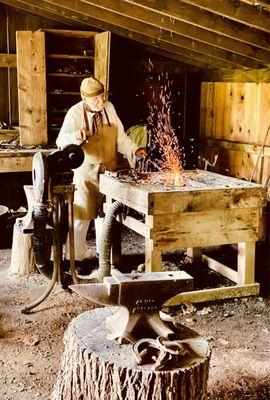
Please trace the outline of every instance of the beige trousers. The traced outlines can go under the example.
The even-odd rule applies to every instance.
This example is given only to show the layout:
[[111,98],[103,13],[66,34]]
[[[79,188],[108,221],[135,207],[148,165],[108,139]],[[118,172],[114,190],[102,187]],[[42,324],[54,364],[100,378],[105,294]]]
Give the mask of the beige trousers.
[[[90,221],[91,220],[84,220],[74,219],[74,242],[75,260],[82,261],[86,256],[87,247],[86,244],[86,237]],[[99,253],[100,251],[100,246],[102,234],[104,218],[99,218],[99,217],[94,220],[95,225],[96,239],[96,252]],[[69,236],[66,243],[66,258],[68,259],[70,258],[69,245]]]

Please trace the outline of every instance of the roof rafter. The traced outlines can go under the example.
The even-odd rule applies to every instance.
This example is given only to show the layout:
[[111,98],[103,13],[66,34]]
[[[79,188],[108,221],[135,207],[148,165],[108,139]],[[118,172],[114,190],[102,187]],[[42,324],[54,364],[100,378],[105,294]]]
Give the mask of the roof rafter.
[[224,19],[222,16],[216,15],[205,10],[201,10],[191,5],[184,3],[183,0],[168,0],[160,2],[149,0],[124,0],[128,3],[142,6],[147,10],[154,10],[160,13],[161,17],[168,16],[173,20],[177,20],[184,21],[192,25],[201,27],[202,28],[237,40],[246,43],[262,48],[269,51],[270,40],[269,35],[265,32],[252,29],[235,21],[231,21],[228,19]]
[[[259,49],[255,49],[234,39],[230,39],[179,21],[172,20],[172,18],[167,16],[161,16],[156,11],[148,10],[144,8],[124,0],[118,0],[117,9],[115,6],[115,0],[81,0],[81,2],[97,6],[114,13],[114,18],[119,18],[116,14],[143,22],[143,30],[145,34],[170,42],[183,47],[188,48],[201,53],[248,67],[260,67],[258,61],[265,66],[270,65],[270,51],[266,51]],[[228,52],[224,52],[224,48],[221,50],[220,42],[224,43]],[[256,59],[257,64],[252,62],[245,57]],[[192,33],[195,27],[198,31],[196,37]],[[158,32],[153,28],[151,29],[150,25],[158,28]],[[232,45],[233,49],[228,47]],[[185,26],[183,30],[183,23]]]
[[43,10],[38,7],[37,8],[36,2],[32,5],[24,5],[20,3],[16,0],[0,0],[0,3],[2,3],[12,7],[16,8],[21,11],[27,12],[41,17],[50,19],[54,21],[79,28],[87,27],[87,24],[81,23],[83,22],[77,21],[76,23],[72,21],[68,21],[66,18],[61,16],[62,15],[52,13],[45,10]]
[[[46,15],[46,10],[50,10],[50,13],[64,17],[67,24],[70,20],[75,27],[77,21],[83,23],[83,27],[94,27],[105,30],[109,30],[112,32],[138,42],[142,43],[147,50],[156,54],[159,53],[164,56],[194,67],[200,69],[207,69],[211,67],[211,64],[193,58],[191,53],[190,57],[176,53],[173,44],[168,50],[167,46],[163,46],[163,41],[153,41],[153,39],[147,36],[133,32],[124,28],[112,25],[103,21],[72,11],[66,10],[56,5],[47,4],[45,5],[43,0],[40,0],[37,4],[35,0],[0,0],[0,2],[11,5],[22,11],[33,12],[34,10],[33,3],[35,6],[36,14],[41,16],[43,11],[43,15]],[[226,63],[221,63],[222,68],[228,67]]]
[[263,10],[259,7],[252,5],[239,1],[224,0],[220,1],[212,0],[182,0],[184,2],[200,8],[228,18],[232,20],[236,21],[249,26],[253,28],[262,30],[268,33],[270,32],[270,16],[269,12]]
[[[160,2],[149,0],[118,0],[116,5],[115,0],[38,0],[0,0],[3,3],[31,13],[52,19],[73,26],[86,29],[94,26],[100,29],[107,30],[142,43],[149,48],[153,47],[153,52],[167,53],[168,57],[176,59],[199,68],[220,68],[225,69],[246,68],[264,68],[270,66],[270,34],[262,30],[250,28],[243,23],[236,22],[229,17],[221,18],[222,11],[209,12],[210,7],[216,7],[217,0],[164,0]],[[237,8],[232,0],[223,0],[219,2],[228,14],[233,12]],[[258,7],[243,0],[237,0],[246,11],[242,18],[248,19],[250,9],[257,10]],[[262,16],[270,15],[268,11],[264,11]],[[265,21],[263,17],[258,24],[262,25]]]
[[[223,50],[198,41],[178,35],[173,35],[170,31],[161,29],[160,27],[153,26],[138,18],[144,18],[145,11],[139,6],[141,13],[134,18],[134,10],[132,10],[132,16],[129,15],[125,2],[118,0],[117,12],[114,11],[115,5],[115,0],[92,0],[88,1],[62,0],[52,1],[54,0],[45,0],[51,4],[56,4],[74,11],[75,10],[84,14],[117,26],[122,27],[137,33],[141,33],[153,39],[153,43],[162,42],[162,47],[166,41],[169,52],[173,45],[175,52],[185,56],[195,58],[206,63],[213,63],[223,68],[234,67],[238,66],[248,68],[259,68],[266,65],[266,63],[260,63],[250,60],[246,57]],[[202,58],[203,54],[207,58]],[[229,63],[226,67],[224,63]],[[176,47],[179,47],[178,52]],[[222,66],[220,62],[222,60]]]
[[[183,57],[198,61],[204,64],[213,64],[220,68],[235,68],[241,66],[245,66],[246,60],[242,60],[234,59],[234,55],[226,54],[227,59],[217,58],[210,54],[205,55],[200,53],[196,48],[192,47],[191,42],[189,42],[188,48],[181,47],[173,42],[166,42],[161,38],[159,37],[160,33],[158,29],[155,30],[155,36],[153,36],[153,27],[150,26],[150,31],[145,31],[143,28],[141,21],[137,21],[118,14],[112,14],[112,12],[91,4],[75,0],[60,0],[56,1],[50,0],[40,0],[37,5],[49,11],[55,10],[56,13],[61,13],[67,17],[75,13],[79,13],[77,19],[86,21],[85,16],[90,25],[90,23],[95,22],[93,26],[97,26],[95,21],[90,21],[89,18],[99,20],[99,25],[104,29],[108,29],[115,33],[121,34],[124,36],[132,37],[136,40],[155,47],[161,48],[166,51],[180,55]],[[34,0],[20,0],[20,2],[30,4],[36,3]],[[248,64],[250,68],[254,66],[254,62],[252,65]],[[105,23],[110,25],[105,28]]]

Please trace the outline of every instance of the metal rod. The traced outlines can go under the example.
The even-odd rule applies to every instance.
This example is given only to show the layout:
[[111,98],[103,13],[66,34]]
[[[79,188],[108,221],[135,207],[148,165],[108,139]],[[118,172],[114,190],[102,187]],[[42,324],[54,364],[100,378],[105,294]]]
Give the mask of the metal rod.
[[[10,67],[8,67],[7,70],[7,75],[8,93],[8,114],[9,112],[8,119],[9,125],[13,124],[12,123],[12,115],[11,96],[11,80]],[[9,24],[9,10],[7,10],[6,22],[6,26],[7,50],[7,54],[10,54],[10,43]]]
[[74,228],[73,207],[73,192],[70,192],[68,198],[68,216],[69,234],[69,238],[70,258],[70,270],[72,277],[74,283],[77,284],[78,283],[78,279],[75,270],[75,261],[74,240]]
[[249,181],[250,183],[253,180],[258,164],[263,152],[265,145],[270,129],[270,125],[269,125],[265,136],[264,139],[263,144],[262,144],[260,152],[258,156],[254,167],[250,178]]
[[54,237],[53,241],[54,251],[54,264],[55,262],[57,268],[58,282],[61,286],[62,284],[62,278],[61,263],[62,259],[61,254],[61,240],[60,225],[61,211],[61,207],[60,200],[57,195],[54,195],[53,203],[54,205],[53,219],[54,233],[53,237]]

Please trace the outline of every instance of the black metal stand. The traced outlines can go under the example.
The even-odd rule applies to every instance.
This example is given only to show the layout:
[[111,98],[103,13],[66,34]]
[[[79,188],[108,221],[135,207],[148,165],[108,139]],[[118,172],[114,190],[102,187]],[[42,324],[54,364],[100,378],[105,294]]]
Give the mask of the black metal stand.
[[21,312],[26,314],[28,313],[44,301],[49,295],[57,283],[63,287],[63,248],[61,236],[61,220],[62,208],[64,204],[68,203],[68,224],[69,236],[70,258],[70,269],[72,282],[76,284],[78,283],[78,278],[75,271],[74,239],[74,230],[73,207],[75,184],[70,184],[68,185],[58,185],[53,187],[52,190],[50,202],[52,204],[53,228],[53,255],[54,259],[53,266],[53,273],[49,285],[43,294],[35,301],[29,305],[21,309]]

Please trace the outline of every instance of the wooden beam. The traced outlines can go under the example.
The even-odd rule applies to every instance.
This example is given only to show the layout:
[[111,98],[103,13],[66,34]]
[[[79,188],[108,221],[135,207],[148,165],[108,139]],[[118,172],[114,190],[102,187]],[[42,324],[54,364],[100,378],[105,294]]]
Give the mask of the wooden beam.
[[[155,47],[159,47],[183,56],[199,60],[200,62],[212,64],[220,68],[226,68],[226,63],[229,68],[234,68],[240,65],[247,68],[250,64],[254,66],[256,63],[242,56],[226,52],[225,51],[199,42],[192,41],[191,39],[178,35],[173,36],[167,31],[161,31],[160,28],[138,21],[130,16],[125,3],[119,1],[117,9],[117,13],[114,12],[115,4],[113,0],[103,0],[110,9],[96,5],[101,3],[101,1],[93,1],[59,0],[55,1],[51,0],[46,0],[47,3],[56,4],[73,12],[75,11],[87,16],[95,18],[104,21],[109,24],[124,28],[137,34],[142,34],[151,38],[152,43]],[[120,4],[124,4],[125,7],[120,8]],[[262,64],[257,64],[257,66],[262,66]],[[126,9],[125,14],[124,16],[124,8]],[[144,12],[141,16],[143,19]]]
[[266,9],[270,9],[270,1],[268,0],[241,0],[246,3],[251,4],[258,7],[265,7]]
[[150,10],[154,10],[160,13],[160,19],[164,19],[166,15],[171,18],[171,22],[169,26],[173,27],[176,20],[184,21],[194,26],[197,26],[202,28],[237,40],[246,43],[262,48],[269,51],[269,34],[252,29],[234,21],[232,21],[204,10],[201,10],[196,7],[187,4],[180,0],[177,1],[173,0],[160,1],[146,0],[126,0],[127,4],[131,3],[137,5],[144,7],[146,11]]
[[71,20],[68,20],[60,15],[61,14],[55,14],[47,11],[38,7],[39,1],[38,3],[34,2],[31,4],[21,3],[20,1],[16,0],[0,0],[0,3],[2,3],[15,8],[21,11],[35,15],[55,21],[69,26],[73,26],[77,28],[81,28],[88,27],[88,26],[89,25],[79,21],[79,20],[75,22]]
[[270,32],[270,16],[269,12],[265,11],[258,7],[241,2],[243,1],[238,1],[224,0],[220,1],[212,0],[181,0],[184,2],[200,8],[222,16],[249,26],[253,28],[262,30],[268,33]]
[[223,149],[242,152],[249,154],[255,154],[259,155],[259,153],[261,157],[269,157],[270,155],[270,146],[264,146],[262,152],[262,146],[257,144],[251,144],[234,142],[226,140],[212,139],[206,139],[205,138],[204,143],[207,147],[211,147],[219,149],[221,148]]
[[19,120],[20,124],[20,145],[32,145],[36,146],[47,143],[47,98],[46,93],[45,42],[45,33],[41,31],[30,32],[32,31],[16,31],[16,38],[17,54],[18,66],[17,70],[18,90]]
[[198,41],[200,42],[225,50],[244,56],[249,57],[260,62],[268,64],[270,63],[270,52],[242,43],[237,40],[228,38],[187,23],[183,21],[174,20],[172,25],[172,18],[166,15],[162,16],[154,10],[147,10],[131,3],[127,5],[126,1],[120,0],[116,11],[114,0],[98,0],[91,3],[99,6],[130,17],[156,27],[159,29],[158,37],[162,36],[162,40],[166,40],[166,36],[173,40],[177,45],[177,35],[188,37],[193,43],[189,43],[189,47],[195,49],[197,40],[197,47],[199,47]]
[[[73,12],[76,6],[79,13],[88,14],[87,18],[93,19],[86,21],[92,25],[102,27],[100,28],[110,30],[113,32],[120,33],[117,26],[128,29],[134,40],[138,40],[135,35],[142,32],[147,36],[156,40],[159,45],[147,42],[150,45],[165,49],[166,43],[178,46],[184,49],[192,49],[192,52],[187,53],[182,50],[178,53],[185,57],[196,58],[196,52],[208,55],[206,59],[198,58],[199,62],[213,64],[219,68],[227,68],[223,61],[219,63],[215,61],[215,58],[222,60],[228,60],[232,66],[258,67],[263,66],[256,61],[253,62],[251,59],[260,58],[262,63],[268,63],[270,60],[269,54],[263,50],[259,50],[262,54],[255,54],[254,50],[249,46],[244,50],[248,53],[247,57],[225,51],[217,46],[213,47],[203,42],[193,40],[182,35],[174,34],[167,29],[167,31],[157,26],[153,26],[145,23],[143,31],[140,21],[130,19],[123,16],[111,13],[103,9],[103,13],[96,7],[91,9],[91,15],[89,15],[89,6],[82,7],[80,2],[60,1],[56,2],[50,1],[40,1],[37,6],[50,11],[57,12],[58,15],[62,15],[68,18],[76,19],[82,21],[82,14],[78,15]],[[158,24],[160,20],[160,15],[155,12],[148,17],[147,21]],[[140,14],[134,16],[137,18],[142,17],[146,14],[144,9],[139,6]],[[33,1],[21,0],[19,1],[29,4],[37,4]],[[114,6],[114,2],[110,0],[105,0],[107,5]],[[215,34],[202,30],[200,31],[212,35],[212,41],[213,43]],[[175,49],[171,47],[165,50],[175,53]],[[66,11],[64,7],[71,11],[71,15]],[[102,16],[103,24],[101,24],[102,21],[97,22]],[[238,52],[241,46],[235,41],[238,45]],[[208,61],[208,56],[214,57]],[[124,32],[123,36],[127,36],[127,32]],[[105,23],[113,26],[104,26]],[[190,25],[186,24],[189,28],[193,28]],[[168,19],[166,26],[168,26],[169,18]],[[222,41],[226,43],[227,39]],[[95,22],[92,17],[96,18]]]
[[[270,64],[270,52],[238,41],[201,28],[182,21],[176,20],[172,23],[172,18],[165,15],[160,18],[160,14],[154,10],[147,10],[146,13],[144,8],[129,4],[128,8],[122,0],[118,5],[120,8],[120,12],[124,14],[123,10],[128,10],[133,18],[143,21],[158,28],[159,29],[158,36],[159,37],[160,33],[169,35],[171,41],[175,35],[181,35],[200,42],[213,46],[218,49],[223,49],[255,60],[266,64]],[[35,8],[40,7],[44,10],[54,11],[55,7],[50,8],[42,3],[31,2],[33,8],[35,3]],[[58,8],[57,16],[61,16],[61,8]],[[63,18],[70,18],[70,16],[63,14]],[[12,2],[18,3],[21,1],[12,0]],[[115,4],[113,0],[112,4],[115,11]]]
[[[246,67],[253,66],[262,67],[263,65],[247,57],[224,50],[201,41],[195,40],[183,35],[176,34],[166,26],[166,29],[160,27],[160,15],[152,12],[146,12],[144,8],[128,4],[122,0],[118,0],[117,10],[115,7],[115,0],[82,0],[81,3],[85,3],[94,7],[100,7],[102,10],[102,19],[107,21],[130,29],[136,32],[140,32],[146,35],[165,42],[209,56],[238,65]],[[270,52],[269,55],[267,63],[270,63]],[[156,21],[154,26],[152,21]]]
[[[163,41],[158,38],[154,38],[150,35],[141,34],[142,29],[140,23],[133,20],[131,27],[129,18],[119,16],[116,22],[114,17],[111,12],[73,0],[69,1],[57,0],[59,1],[45,1],[39,0],[38,7],[52,10],[74,20],[74,18],[89,23],[89,25],[96,26],[102,29],[109,30],[113,32],[148,45],[156,47],[166,51],[171,58],[173,53],[181,57],[182,62],[185,62],[185,58],[189,60],[190,64],[194,60],[196,65],[197,61],[202,64],[212,66],[212,64],[219,68],[235,68],[237,65],[232,62],[223,61],[212,57],[203,55],[194,51],[169,43]],[[22,3],[35,4],[35,0],[20,0]]]
[[270,69],[256,69],[242,70],[237,69],[235,70],[219,70],[205,71],[202,77],[202,81],[215,82],[261,82],[266,83],[270,82]]
[[16,68],[17,66],[17,59],[16,54],[0,54],[0,69],[1,67],[5,67]]
[[[32,161],[33,157],[36,152],[40,151],[39,149],[34,149],[32,150],[0,150],[0,173],[13,172],[26,172],[32,170]],[[45,149],[41,151],[48,155],[56,149]]]
[[92,37],[98,33],[97,31],[88,31],[70,30],[64,30],[45,28],[47,29],[41,29],[41,30],[50,34],[55,35],[58,37],[60,36],[69,37],[84,38],[88,38]]
[[232,281],[236,283],[238,283],[238,276],[237,271],[236,271],[229,267],[206,255],[202,255],[202,260],[208,267],[209,268],[222,275]]
[[231,298],[235,298],[251,296],[255,296],[259,295],[259,290],[260,288],[258,283],[252,283],[254,284],[239,285],[224,287],[209,289],[200,290],[189,292],[184,292],[177,295],[166,301],[163,306],[167,307],[176,306],[187,303],[196,303],[212,301]]

